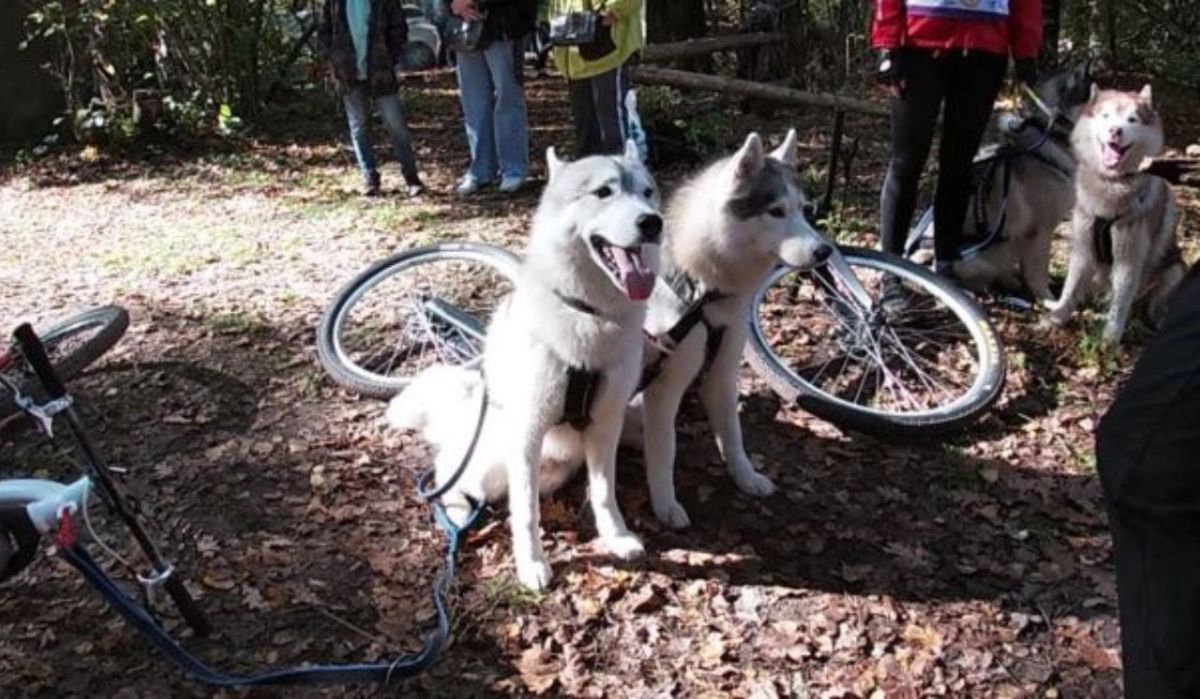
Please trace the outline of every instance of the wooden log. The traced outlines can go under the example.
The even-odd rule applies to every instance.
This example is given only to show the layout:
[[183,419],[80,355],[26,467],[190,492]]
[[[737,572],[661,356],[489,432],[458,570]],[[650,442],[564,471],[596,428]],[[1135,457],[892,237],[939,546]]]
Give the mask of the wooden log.
[[759,99],[793,105],[822,107],[878,116],[888,116],[891,110],[884,103],[830,94],[816,93],[731,78],[651,66],[639,65],[631,69],[630,76],[633,80],[645,84],[704,90]]
[[757,32],[704,38],[669,43],[651,44],[644,47],[641,53],[641,61],[647,63],[666,63],[714,53],[720,51],[742,49],[786,41],[786,34]]

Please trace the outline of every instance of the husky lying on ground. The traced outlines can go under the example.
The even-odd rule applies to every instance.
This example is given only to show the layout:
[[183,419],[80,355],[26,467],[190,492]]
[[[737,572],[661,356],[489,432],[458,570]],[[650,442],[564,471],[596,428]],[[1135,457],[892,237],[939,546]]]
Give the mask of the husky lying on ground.
[[1078,163],[1068,272],[1061,299],[1049,304],[1051,323],[1065,324],[1075,309],[1097,286],[1111,285],[1111,300],[1102,340],[1111,345],[1120,342],[1136,300],[1144,300],[1151,321],[1156,324],[1163,317],[1169,297],[1186,273],[1175,234],[1178,212],[1173,192],[1164,180],[1138,171],[1143,159],[1160,154],[1165,144],[1161,120],[1153,107],[1151,87],[1147,85],[1138,93],[1094,89],[1090,100],[1081,115],[1071,138]]
[[[998,289],[1008,292],[1027,291],[1043,301],[1054,298],[1049,285],[1050,256],[1054,230],[1068,218],[1074,202],[1074,176],[1076,165],[1070,146],[1070,127],[1090,97],[1093,81],[1089,64],[1050,78],[1038,85],[1036,92],[1041,101],[1064,117],[1052,124],[1041,111],[1025,116],[1009,111],[999,113],[994,121],[993,136],[998,142],[981,150],[976,159],[975,175],[984,179],[971,198],[964,230],[965,239],[982,241],[1003,222],[999,240],[956,263],[955,273],[965,286],[979,292]],[[922,243],[929,247],[912,255],[913,261],[923,264],[932,259],[932,222],[924,228]],[[1005,159],[1004,153],[1024,153]],[[1003,205],[1007,177],[1007,206]],[[979,207],[981,191],[984,197],[982,211]],[[985,163],[998,157],[994,166]],[[1043,142],[1045,129],[1051,130]]]
[[[683,185],[667,207],[667,224],[662,257],[663,271],[651,297],[647,333],[660,339],[646,350],[647,370],[642,382],[644,389],[634,405],[624,442],[643,436],[649,489],[655,515],[664,523],[677,529],[689,525],[688,515],[675,496],[674,477],[677,415],[685,390],[700,376],[700,395],[719,449],[739,489],[757,497],[774,493],[774,484],[757,470],[745,451],[738,412],[737,375],[748,332],[753,294],[780,262],[803,269],[818,265],[832,254],[832,247],[813,229],[806,217],[806,200],[796,168],[796,132],[791,130],[780,147],[768,155],[758,134],[751,134],[737,153],[718,161]],[[637,401],[641,401],[643,424],[637,425]]]
[[438,484],[445,483],[458,467],[468,448],[485,386],[490,407],[471,461],[454,489],[443,498],[452,517],[461,521],[469,510],[469,499],[496,501],[508,493],[515,563],[520,583],[534,590],[547,586],[552,574],[540,541],[538,494],[559,487],[584,460],[588,465],[589,495],[601,544],[614,555],[627,559],[642,555],[643,543],[627,529],[615,497],[615,459],[625,411],[641,372],[646,301],[652,292],[663,225],[655,183],[630,142],[624,157],[594,156],[567,164],[548,151],[549,180],[534,217],[532,234],[514,291],[499,307],[487,331],[482,375],[471,369],[438,365],[421,373],[389,406],[386,418],[396,427],[418,429],[437,450],[436,469]]

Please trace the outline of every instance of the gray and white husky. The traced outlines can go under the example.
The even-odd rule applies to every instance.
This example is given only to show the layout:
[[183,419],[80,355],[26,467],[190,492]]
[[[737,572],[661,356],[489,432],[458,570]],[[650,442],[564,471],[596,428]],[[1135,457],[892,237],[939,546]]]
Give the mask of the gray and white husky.
[[1095,89],[1073,132],[1072,143],[1079,166],[1076,179],[1076,198],[1071,225],[1071,244],[1068,271],[1061,299],[1048,305],[1050,322],[1064,325],[1079,304],[1097,287],[1111,286],[1110,306],[1102,338],[1107,344],[1119,344],[1137,300],[1144,301],[1151,321],[1156,324],[1165,313],[1167,300],[1186,273],[1175,232],[1179,216],[1174,194],[1165,180],[1139,171],[1143,159],[1161,154],[1165,143],[1161,119],[1153,107],[1151,86],[1147,85],[1138,93]]
[[[770,480],[758,472],[745,450],[738,412],[738,371],[748,333],[753,293],[780,263],[804,269],[821,263],[834,252],[806,219],[807,203],[797,171],[796,134],[792,129],[775,152],[767,153],[758,134],[751,134],[736,153],[713,164],[682,186],[666,209],[666,230],[662,254],[662,272],[652,295],[647,320],[647,334],[660,339],[647,348],[644,390],[635,401],[624,442],[642,435],[650,496],[655,514],[664,524],[681,529],[691,522],[677,499],[674,483],[677,414],[686,389],[700,377],[700,395],[720,451],[737,486],[755,497],[769,495],[776,489]],[[640,401],[642,425],[636,421]]]
[[[615,460],[626,407],[641,371],[646,300],[652,292],[663,225],[656,186],[631,141],[623,157],[593,156],[569,163],[559,160],[552,149],[547,153],[549,180],[533,219],[532,234],[513,292],[500,306],[487,329],[482,375],[470,368],[439,366],[424,371],[388,406],[387,419],[395,427],[419,430],[436,449],[437,483],[446,483],[468,451],[484,390],[490,406],[471,460],[453,490],[443,498],[451,517],[461,521],[469,509],[469,499],[496,501],[507,491],[517,575],[522,584],[536,590],[547,586],[552,574],[540,540],[538,495],[561,485],[579,463],[587,462],[590,499],[602,547],[625,560],[643,555],[643,542],[628,530],[615,498]],[[586,385],[572,385],[584,376]]]
[[[1063,118],[1052,122],[1040,112],[1024,116],[1012,110],[998,113],[991,127],[993,144],[982,149],[976,159],[975,176],[983,179],[970,200],[964,231],[965,238],[983,240],[1004,218],[1000,239],[955,263],[955,273],[965,286],[979,292],[995,289],[1011,292],[1027,291],[1043,301],[1053,299],[1049,283],[1050,254],[1055,230],[1069,217],[1074,201],[1074,176],[1076,165],[1070,146],[1070,127],[1090,97],[1093,80],[1089,62],[1073,70],[1050,77],[1039,84],[1035,93],[1044,104]],[[921,264],[932,258],[932,224],[925,228],[927,249],[911,256]],[[1008,182],[1007,206],[1004,202],[1005,178]],[[984,196],[980,210],[979,194]],[[1010,157],[1005,153],[1021,153]],[[989,230],[981,230],[980,222]]]

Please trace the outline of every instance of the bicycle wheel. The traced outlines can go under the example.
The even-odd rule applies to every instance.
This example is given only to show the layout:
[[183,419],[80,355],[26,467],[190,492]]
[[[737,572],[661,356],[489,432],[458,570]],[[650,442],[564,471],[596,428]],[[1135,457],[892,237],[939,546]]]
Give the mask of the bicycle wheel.
[[[129,321],[128,311],[118,306],[110,305],[93,309],[72,317],[44,332],[39,333],[52,365],[60,378],[65,381],[75,377],[115,345],[127,330]],[[36,400],[43,400],[44,394],[41,385],[23,362],[18,362],[4,372],[5,376],[19,387],[22,393],[32,396]],[[0,383],[0,419],[13,414],[18,410],[12,396],[4,386]]]
[[442,243],[403,252],[370,267],[341,289],[321,319],[318,331],[318,353],[323,366],[337,383],[370,397],[388,398],[402,389],[416,372],[435,363],[466,364],[477,360],[481,353],[486,322],[502,298],[512,290],[520,258],[501,248],[481,243]]
[[867,249],[843,247],[830,265],[806,273],[784,268],[772,274],[753,299],[750,364],[780,396],[841,427],[882,435],[922,435],[949,432],[970,422],[993,404],[1003,389],[1007,365],[998,337],[982,311],[969,297],[924,268],[894,256]]

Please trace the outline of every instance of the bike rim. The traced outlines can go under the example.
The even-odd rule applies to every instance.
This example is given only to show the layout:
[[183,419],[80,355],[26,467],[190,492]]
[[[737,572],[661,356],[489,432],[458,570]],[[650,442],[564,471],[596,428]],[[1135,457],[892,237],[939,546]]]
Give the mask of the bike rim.
[[[766,348],[773,361],[807,392],[839,407],[882,419],[928,423],[976,407],[981,395],[990,394],[994,388],[988,369],[999,355],[999,347],[990,326],[959,294],[934,283],[918,272],[890,262],[851,255],[846,258],[876,303],[872,309],[865,309],[817,274],[782,268],[774,273],[756,297],[752,331],[761,347]],[[884,277],[899,278],[908,306],[904,310],[890,311],[878,302]],[[786,283],[786,277],[800,278],[802,288]],[[784,294],[800,294],[801,298],[781,299]]]
[[517,263],[496,253],[463,249],[416,256],[380,272],[353,290],[342,303],[334,319],[332,343],[334,356],[345,371],[362,380],[402,388],[417,372],[434,364],[473,365],[482,353],[484,327],[501,299],[511,291]]

